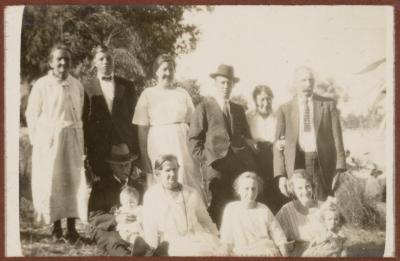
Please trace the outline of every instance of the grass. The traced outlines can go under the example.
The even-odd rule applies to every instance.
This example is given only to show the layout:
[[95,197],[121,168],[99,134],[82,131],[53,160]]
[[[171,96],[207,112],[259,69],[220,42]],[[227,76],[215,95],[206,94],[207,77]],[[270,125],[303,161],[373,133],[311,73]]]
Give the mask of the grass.
[[[356,257],[382,257],[385,245],[384,216],[379,211],[385,207],[376,208],[371,202],[363,197],[363,189],[364,181],[353,176],[346,175],[341,181],[337,194],[338,202],[347,221],[344,230],[347,237],[346,245],[348,249],[349,256]],[[51,243],[50,226],[44,226],[40,227],[33,224],[33,211],[30,199],[30,157],[27,157],[30,153],[29,143],[26,138],[26,131],[22,130],[20,138],[20,222],[20,231],[22,251],[24,256],[103,256],[106,254],[90,242],[86,225],[79,222],[77,224],[77,228],[83,239],[72,245],[68,243]],[[345,144],[353,145],[354,148],[348,147],[355,156],[362,155],[364,151],[374,151],[373,157],[375,162],[382,163],[384,156],[381,149],[383,142],[375,142],[374,144],[364,141],[371,140],[367,137],[369,134],[365,132],[359,135],[354,131],[350,133],[344,133]],[[380,145],[379,150],[375,149]]]

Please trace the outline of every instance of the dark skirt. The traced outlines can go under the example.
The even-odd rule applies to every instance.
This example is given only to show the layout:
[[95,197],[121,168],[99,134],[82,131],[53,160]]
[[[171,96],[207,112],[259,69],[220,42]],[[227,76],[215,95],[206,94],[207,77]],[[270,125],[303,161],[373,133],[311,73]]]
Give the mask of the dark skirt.
[[258,199],[261,202],[267,205],[275,215],[283,205],[289,201],[289,199],[282,195],[279,189],[278,184],[278,179],[274,179],[273,170],[273,144],[269,142],[258,142],[259,152],[256,156],[257,163],[258,167],[258,173],[264,182],[263,188],[263,192],[259,194]]

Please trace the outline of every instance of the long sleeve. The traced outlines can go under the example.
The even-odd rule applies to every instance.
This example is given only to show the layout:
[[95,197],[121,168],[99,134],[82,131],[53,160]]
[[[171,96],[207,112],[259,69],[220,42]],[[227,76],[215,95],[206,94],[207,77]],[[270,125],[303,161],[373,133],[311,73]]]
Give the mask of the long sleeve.
[[[276,177],[287,176],[285,168],[285,164],[283,152],[277,149],[277,147],[274,143],[273,150],[273,161],[274,177]],[[285,136],[285,120],[283,110],[281,106],[277,111],[276,116],[277,120],[276,124],[275,141],[276,142],[281,136]]]
[[87,156],[87,151],[89,135],[88,127],[89,125],[88,120],[89,122],[90,105],[89,98],[87,94],[85,92],[84,97],[82,119],[83,124],[84,142],[85,153]]
[[206,141],[207,123],[206,112],[204,104],[200,103],[196,108],[192,116],[189,130],[188,141],[190,150],[193,156],[201,162],[205,162],[206,160],[204,149],[205,139]]
[[343,140],[339,114],[336,108],[336,106],[334,102],[333,101],[330,105],[330,109],[332,124],[333,137],[334,139],[336,154],[336,169],[346,169],[346,162],[344,150]]
[[250,139],[252,139],[252,135],[251,134],[250,129],[245,112],[243,108],[242,107],[240,111],[241,117],[241,125],[243,129],[242,134],[245,138]]
[[225,208],[223,214],[223,216],[220,231],[220,237],[221,241],[225,246],[229,248],[233,247],[234,240],[232,227],[231,224],[232,217],[234,216],[231,210],[231,205],[227,204]]
[[154,210],[158,210],[156,206],[154,205],[154,201],[151,199],[152,195],[147,192],[144,197],[143,208],[143,222],[144,236],[145,240],[152,248],[156,248],[158,245],[158,231],[157,218],[159,214],[158,213],[153,211]]
[[33,144],[34,146],[37,123],[38,119],[42,112],[43,100],[43,99],[40,88],[40,83],[36,82],[32,88],[31,92],[29,96],[26,113],[26,117],[28,129],[30,139],[32,146]]
[[186,98],[187,112],[185,118],[185,122],[189,124],[190,124],[191,119],[194,112],[194,105],[190,96],[186,91]]
[[292,240],[295,238],[291,238],[291,234],[289,228],[290,225],[286,217],[289,214],[286,207],[288,206],[286,205],[282,207],[276,215],[275,220],[276,220],[283,231],[287,240]]
[[268,229],[269,233],[275,244],[275,245],[279,246],[287,242],[287,239],[283,230],[277,219],[273,216],[272,212],[268,209],[267,216],[267,220],[269,220],[269,225]]

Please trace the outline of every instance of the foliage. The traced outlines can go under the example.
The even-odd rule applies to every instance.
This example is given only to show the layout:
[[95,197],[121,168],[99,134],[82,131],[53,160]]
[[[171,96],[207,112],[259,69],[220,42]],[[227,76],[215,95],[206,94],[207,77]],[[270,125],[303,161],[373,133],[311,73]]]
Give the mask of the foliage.
[[[372,199],[367,196],[366,185],[367,179],[362,179],[353,175],[352,171],[340,174],[337,181],[338,185],[334,192],[335,196],[338,200],[338,206],[340,211],[349,225],[353,227],[367,229],[384,229],[386,221],[385,216],[386,211],[384,206],[382,209],[380,206],[385,204]],[[384,214],[381,213],[382,210]]]
[[188,92],[191,97],[194,104],[195,105],[196,105],[202,101],[203,97],[200,93],[200,86],[197,80],[190,79],[186,79],[177,83],[178,85],[179,86],[183,88]]
[[248,109],[249,108],[247,99],[244,96],[240,95],[236,95],[232,97],[231,98],[230,100],[235,103],[244,107],[243,108],[246,112]]
[[72,50],[75,72],[79,76],[84,76],[91,73],[90,56],[90,51],[96,44],[104,44],[112,47],[116,56],[116,72],[128,78],[143,81],[148,80],[151,76],[151,67],[154,60],[160,53],[169,53],[174,56],[191,51],[195,48],[199,35],[199,30],[193,25],[184,23],[183,16],[185,11],[211,10],[208,8],[202,8],[191,6],[87,6],[72,5],[46,6],[26,6],[23,19],[21,47],[21,79],[30,81],[39,77],[46,71],[48,52],[52,45],[57,42],[65,42]]

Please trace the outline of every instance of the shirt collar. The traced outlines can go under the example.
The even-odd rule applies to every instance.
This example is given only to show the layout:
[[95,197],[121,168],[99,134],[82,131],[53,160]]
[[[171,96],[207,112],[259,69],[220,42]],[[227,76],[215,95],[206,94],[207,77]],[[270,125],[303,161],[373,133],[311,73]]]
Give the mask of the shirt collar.
[[54,75],[52,70],[49,70],[48,74],[50,78],[54,83],[62,85],[62,86],[67,85],[68,85],[69,80],[70,76],[69,73],[66,78],[62,80],[58,78]]
[[[102,77],[106,76],[99,73],[97,73],[97,78],[101,81],[102,81]],[[114,72],[113,72],[109,75],[113,81],[114,78]]]
[[310,97],[304,98],[297,97],[297,99],[299,103],[300,104],[304,104],[304,101],[307,99],[308,102],[312,102],[313,100],[313,96],[314,98],[313,93]]

